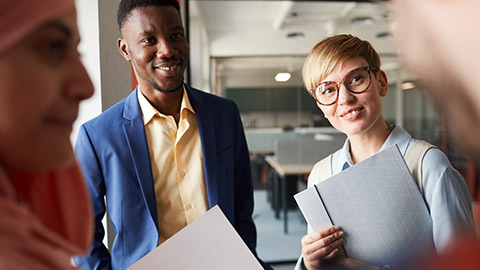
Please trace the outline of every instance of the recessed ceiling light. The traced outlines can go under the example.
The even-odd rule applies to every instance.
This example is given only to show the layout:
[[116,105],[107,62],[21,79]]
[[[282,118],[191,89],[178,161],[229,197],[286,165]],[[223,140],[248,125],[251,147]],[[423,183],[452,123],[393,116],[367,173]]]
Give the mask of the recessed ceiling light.
[[287,34],[287,38],[295,39],[299,38],[303,38],[304,37],[304,33],[300,32],[291,32]]
[[403,82],[401,85],[401,89],[404,90],[408,90],[413,89],[415,88],[415,84],[413,82],[407,81],[408,82]]
[[391,36],[389,32],[379,32],[381,33],[377,33],[376,37],[379,39],[386,39],[391,38]]
[[291,74],[287,72],[280,72],[275,75],[275,81],[280,82],[286,82],[291,78]]

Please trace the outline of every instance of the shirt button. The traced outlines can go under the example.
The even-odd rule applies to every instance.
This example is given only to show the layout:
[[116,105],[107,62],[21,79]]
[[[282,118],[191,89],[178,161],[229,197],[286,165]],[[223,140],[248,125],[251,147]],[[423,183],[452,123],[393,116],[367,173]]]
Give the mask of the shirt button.
[[186,173],[185,172],[181,172],[180,177],[183,178],[185,177]]
[[186,210],[190,210],[192,208],[191,204],[187,204],[185,207]]

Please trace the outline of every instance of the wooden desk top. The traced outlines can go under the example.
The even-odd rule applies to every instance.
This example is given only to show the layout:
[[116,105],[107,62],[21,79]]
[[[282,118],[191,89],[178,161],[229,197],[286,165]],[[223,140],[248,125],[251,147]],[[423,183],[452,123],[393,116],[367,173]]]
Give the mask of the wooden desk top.
[[265,159],[268,164],[277,171],[280,175],[285,176],[291,175],[308,174],[310,173],[312,169],[315,164],[314,163],[302,164],[284,164],[278,163],[278,162],[274,156],[265,156]]
[[258,150],[251,150],[249,151],[250,155],[273,155],[273,150],[263,149],[258,149],[260,150],[256,149]]

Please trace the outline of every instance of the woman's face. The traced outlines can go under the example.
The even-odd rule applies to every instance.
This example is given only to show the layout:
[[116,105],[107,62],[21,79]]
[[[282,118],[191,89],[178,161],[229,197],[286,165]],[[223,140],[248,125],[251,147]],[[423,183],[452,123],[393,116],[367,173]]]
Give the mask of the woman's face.
[[[348,91],[343,83],[340,86],[337,103],[328,106],[317,104],[333,127],[349,136],[360,134],[370,131],[373,131],[372,127],[379,126],[379,124],[383,124],[381,96],[385,96],[387,92],[387,80],[383,71],[370,72],[371,82],[369,87],[365,92],[356,94]],[[341,66],[337,65],[335,68],[323,81],[332,81],[339,82],[343,80],[346,74],[357,68],[368,66],[367,60],[360,58],[355,58],[344,62]]]
[[75,10],[73,8],[68,12],[56,18],[41,26],[0,56],[0,166],[9,171],[33,171],[54,169],[68,165],[74,161],[74,155],[70,140],[72,126],[77,116],[80,101],[90,97],[93,93],[93,86],[80,59],[77,49],[79,41]]

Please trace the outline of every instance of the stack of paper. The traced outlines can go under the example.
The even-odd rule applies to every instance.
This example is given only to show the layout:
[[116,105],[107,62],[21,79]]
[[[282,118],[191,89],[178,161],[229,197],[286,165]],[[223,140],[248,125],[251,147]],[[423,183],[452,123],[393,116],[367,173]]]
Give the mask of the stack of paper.
[[299,193],[294,196],[302,212],[310,226],[314,231],[334,225],[340,226],[345,233],[343,249],[346,256],[376,265],[384,265],[398,262],[402,258],[413,259],[433,250],[432,222],[427,207],[411,174],[397,147],[393,146],[367,159],[320,183]]

